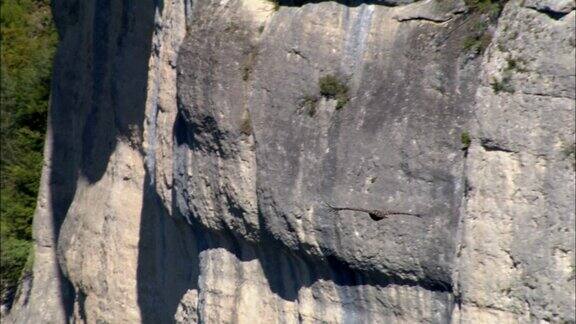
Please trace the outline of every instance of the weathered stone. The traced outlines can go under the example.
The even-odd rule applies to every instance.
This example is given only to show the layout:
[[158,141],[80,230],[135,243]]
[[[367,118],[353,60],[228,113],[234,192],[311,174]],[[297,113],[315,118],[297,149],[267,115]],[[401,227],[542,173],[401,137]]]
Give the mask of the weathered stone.
[[572,0],[526,0],[523,5],[528,8],[532,8],[540,11],[547,12],[554,14],[554,13],[559,14],[566,14],[572,11],[576,8],[576,3]]
[[[17,323],[114,322],[365,323],[476,323],[573,322],[574,278],[574,107],[575,89],[573,5],[562,2],[509,1],[495,24],[479,31],[477,13],[467,12],[463,1],[280,2],[277,12],[272,2],[256,0],[207,1],[71,2],[62,0],[55,3],[56,17],[62,40],[56,61],[46,163],[35,221],[36,261],[33,280],[23,290],[8,320]],[[407,211],[423,217],[392,216],[376,222],[359,210],[334,213],[326,204],[368,209]],[[340,96],[321,94],[320,79],[327,76],[338,84]],[[482,50],[470,51],[464,44],[480,36],[490,40]]]

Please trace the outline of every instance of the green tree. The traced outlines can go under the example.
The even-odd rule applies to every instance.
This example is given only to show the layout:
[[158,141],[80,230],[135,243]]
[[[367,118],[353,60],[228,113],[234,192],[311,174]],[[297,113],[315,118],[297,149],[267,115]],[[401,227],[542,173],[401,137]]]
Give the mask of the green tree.
[[57,41],[57,36],[51,17],[50,0],[0,0],[0,9],[1,45],[0,49],[1,61],[0,120],[0,242],[0,296],[5,303],[10,297],[23,273],[31,250],[31,225],[37,197],[42,161],[42,151],[46,128],[52,61]]

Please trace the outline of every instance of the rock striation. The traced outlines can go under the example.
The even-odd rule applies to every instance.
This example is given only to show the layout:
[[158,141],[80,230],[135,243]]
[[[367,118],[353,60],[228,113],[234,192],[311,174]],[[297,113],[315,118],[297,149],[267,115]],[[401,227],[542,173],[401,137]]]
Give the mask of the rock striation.
[[[501,10],[484,12],[465,1],[288,1],[240,0],[191,2],[187,0],[156,1],[57,0],[53,7],[61,41],[55,63],[51,110],[40,196],[34,222],[36,246],[34,275],[22,285],[18,299],[7,320],[16,323],[301,323],[574,323],[575,184],[574,179],[575,13],[572,1],[507,1]],[[395,210],[422,216],[394,216],[375,221],[360,211],[346,210],[334,213],[326,203],[370,210]],[[327,77],[336,84],[334,96],[320,80]]]

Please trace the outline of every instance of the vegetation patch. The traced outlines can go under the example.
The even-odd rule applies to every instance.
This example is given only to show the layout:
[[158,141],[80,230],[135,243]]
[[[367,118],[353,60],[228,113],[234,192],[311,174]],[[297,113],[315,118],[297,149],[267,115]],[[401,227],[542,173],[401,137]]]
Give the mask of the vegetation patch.
[[304,110],[308,116],[313,117],[316,115],[319,99],[317,96],[313,96],[309,95],[304,97],[302,105],[303,112]]
[[492,34],[489,32],[486,24],[478,24],[478,29],[474,31],[474,34],[467,37],[463,40],[462,46],[465,51],[472,52],[476,54],[480,54],[484,52],[490,44],[492,40]]
[[491,16],[498,16],[503,8],[507,0],[465,0],[465,3],[469,10],[473,12],[478,12],[483,14],[487,14]]
[[280,0],[265,0],[267,1],[273,5],[273,9],[274,11],[278,11],[280,8]]
[[565,157],[572,157],[572,158],[576,157],[576,145],[574,144],[566,144],[563,149],[563,151],[562,151]]
[[328,99],[332,99],[337,100],[336,109],[338,110],[344,107],[348,103],[350,99],[348,94],[349,90],[345,82],[341,81],[339,78],[334,75],[326,75],[319,79],[320,94],[324,97]]
[[240,127],[240,132],[244,135],[249,136],[251,135],[253,130],[250,117],[248,113],[246,113],[242,119],[242,121]]
[[0,175],[0,293],[1,303],[9,306],[19,279],[31,268],[33,259],[29,257],[32,245],[32,219],[36,204],[43,158],[42,153],[47,121],[47,116],[52,60],[57,41],[57,34],[53,25],[49,0],[21,0],[17,1],[0,1],[0,31],[2,42],[0,49],[1,60],[0,115]]
[[525,68],[526,62],[522,59],[510,57],[506,59],[507,65],[504,70],[505,72],[512,71],[523,73],[527,72],[527,69]]
[[492,90],[496,93],[505,92],[514,94],[515,90],[511,83],[513,72],[525,73],[527,70],[525,67],[526,63],[523,59],[508,57],[506,60],[506,66],[500,69],[503,77],[498,78],[494,77],[490,83]]
[[463,133],[462,131],[460,138],[463,150],[467,150],[470,147],[471,143],[471,138],[470,134],[466,131],[464,131]]
[[464,0],[469,10],[470,15],[468,19],[473,23],[470,32],[472,34],[464,38],[462,45],[463,49],[478,54],[483,53],[490,44],[492,40],[492,34],[488,28],[490,24],[495,24],[507,0]]
[[576,170],[576,144],[574,143],[572,144],[564,144],[564,146],[562,150],[562,153],[566,159],[571,159],[572,161],[572,165],[574,170]]
[[500,79],[495,78],[494,77],[490,83],[492,90],[497,94],[503,92],[510,93],[514,93],[515,91],[514,87],[511,84],[511,77],[508,75],[506,75]]

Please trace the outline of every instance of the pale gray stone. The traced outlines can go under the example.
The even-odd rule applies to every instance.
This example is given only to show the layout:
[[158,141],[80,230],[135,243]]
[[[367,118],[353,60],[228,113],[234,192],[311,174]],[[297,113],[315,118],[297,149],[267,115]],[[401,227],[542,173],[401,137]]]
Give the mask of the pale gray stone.
[[[271,2],[258,0],[200,1],[77,2],[55,1],[55,15],[62,39],[55,63],[49,133],[38,211],[35,218],[36,260],[33,281],[27,281],[7,321],[21,323],[64,322],[113,323],[317,323],[491,323],[574,322],[574,105],[574,8],[563,2],[508,1],[500,17],[487,29],[488,47],[472,53],[462,45],[478,34],[477,25],[462,1],[281,2],[277,12]],[[320,78],[331,75],[347,86],[347,98],[337,110],[338,100],[321,94]],[[412,212],[422,217],[394,216],[375,222],[364,211],[333,211],[327,204],[357,208]],[[468,133],[470,145],[461,140]]]

